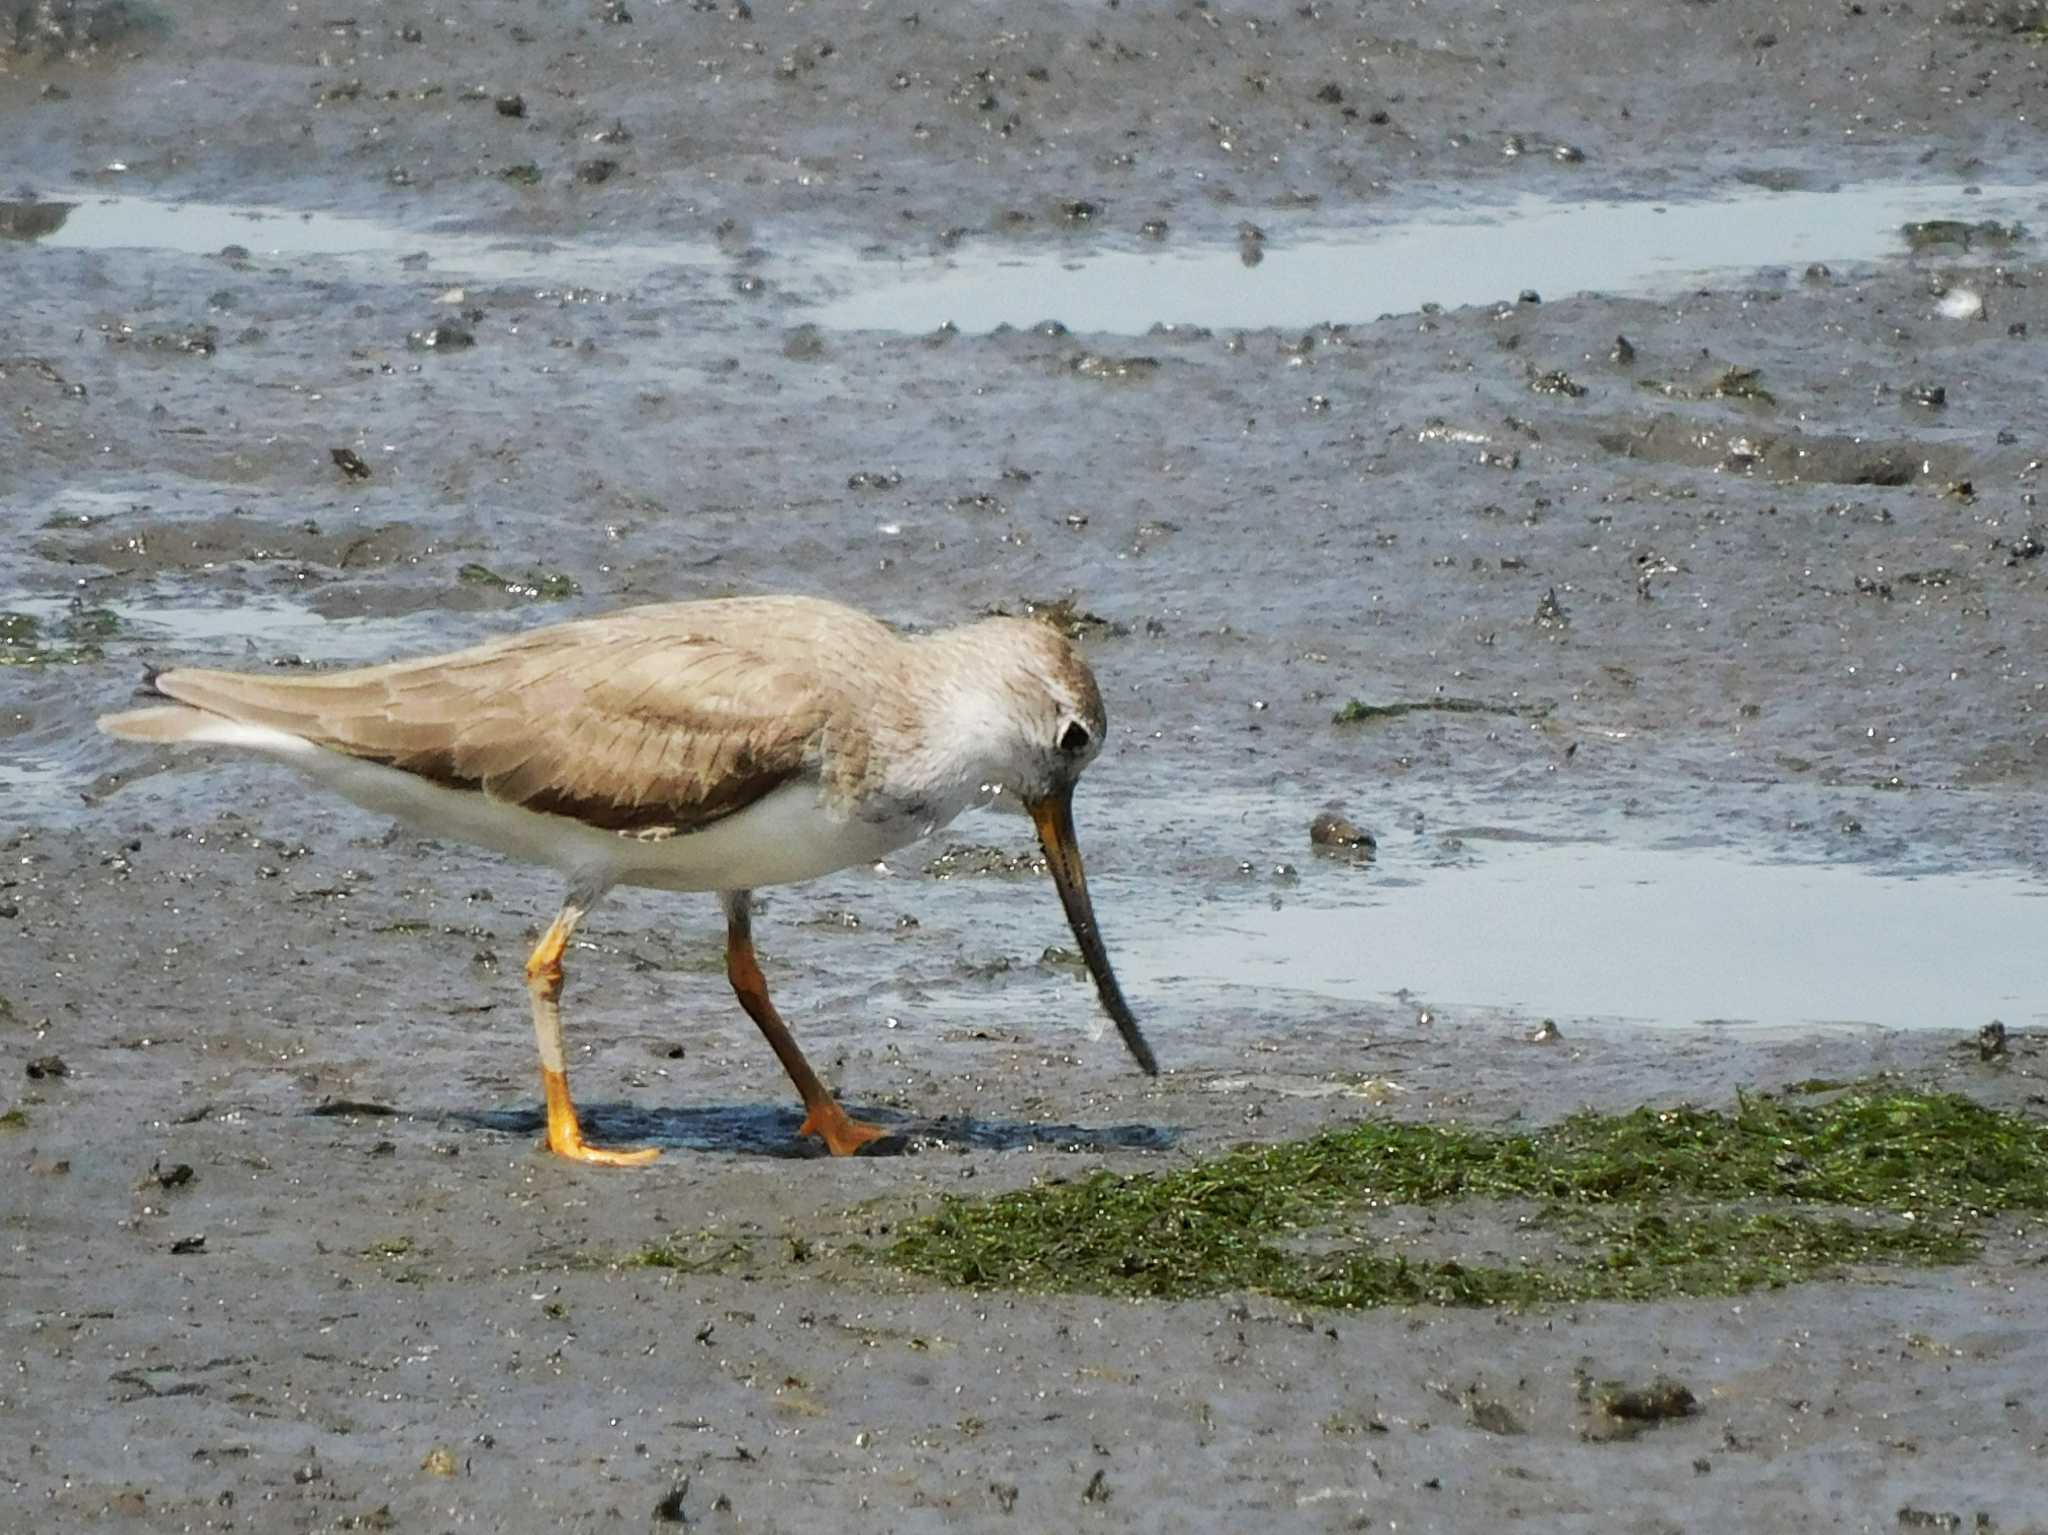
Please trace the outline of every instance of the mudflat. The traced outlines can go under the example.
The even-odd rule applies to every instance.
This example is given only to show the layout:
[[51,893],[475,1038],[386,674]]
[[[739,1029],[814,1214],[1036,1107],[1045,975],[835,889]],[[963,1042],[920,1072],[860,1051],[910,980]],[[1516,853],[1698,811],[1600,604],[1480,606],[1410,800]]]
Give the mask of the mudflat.
[[[56,2],[0,16],[0,1529],[2048,1529],[2048,1245],[2025,1154],[2044,1123],[2048,966],[2027,945],[2048,861],[2040,6],[1790,15],[1744,0],[1503,14],[1498,8],[1048,6],[1025,11],[620,4],[334,11]],[[1110,950],[1167,1071],[1132,1072],[1066,948],[1068,937],[1024,821],[968,819],[886,865],[770,893],[757,927],[782,1011],[852,1108],[901,1129],[900,1155],[835,1161],[794,1140],[799,1114],[759,1035],[730,999],[714,903],[625,893],[594,912],[568,965],[572,1070],[592,1134],[666,1153],[650,1170],[570,1168],[536,1150],[537,1077],[517,965],[560,892],[539,872],[392,830],[259,764],[155,757],[94,735],[146,664],[311,665],[445,649],[517,626],[649,600],[809,590],[937,627],[995,609],[1038,612],[1080,634],[1106,690],[1111,740],[1076,807]],[[1407,1261],[1410,1287],[1244,1286],[1266,1251]],[[1385,1184],[1231,1156],[1383,1126]],[[1727,1140],[1745,1103],[1817,1128],[1773,1158]],[[1749,1266],[1685,1247],[1689,1221],[1747,1221]],[[1157,1196],[1140,1238],[1106,1264],[1095,1236]],[[1534,1180],[1499,1139],[1526,1136],[1559,1175]],[[1627,931],[1582,886],[1670,922]],[[1396,944],[1404,908],[1450,914]]]

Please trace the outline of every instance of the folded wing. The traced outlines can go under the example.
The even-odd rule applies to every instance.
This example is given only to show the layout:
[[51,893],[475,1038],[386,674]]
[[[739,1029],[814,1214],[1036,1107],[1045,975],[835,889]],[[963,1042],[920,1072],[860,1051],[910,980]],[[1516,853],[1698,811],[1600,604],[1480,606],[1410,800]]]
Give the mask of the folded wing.
[[479,789],[495,799],[624,833],[689,832],[744,808],[776,788],[816,769],[830,703],[816,674],[756,654],[730,637],[612,619],[558,625],[455,654],[339,672],[292,676],[197,670],[170,670],[153,679],[157,692],[208,714],[288,732],[325,748],[404,770],[448,786]]

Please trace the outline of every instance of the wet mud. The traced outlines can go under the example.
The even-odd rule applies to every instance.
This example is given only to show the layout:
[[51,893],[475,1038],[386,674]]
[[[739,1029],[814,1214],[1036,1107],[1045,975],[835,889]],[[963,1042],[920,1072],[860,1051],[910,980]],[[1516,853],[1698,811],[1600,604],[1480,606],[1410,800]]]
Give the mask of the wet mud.
[[[2041,1117],[2048,974],[2025,935],[2048,873],[2048,513],[2042,512],[2048,208],[2031,199],[2044,87],[2040,7],[1635,6],[1545,21],[1490,9],[1051,7],[1024,23],[978,11],[613,4],[536,11],[0,6],[0,1348],[0,1528],[276,1529],[957,1527],[1743,1529],[2047,1528],[2043,1233],[2007,1216],[1972,1262],[1693,1302],[1299,1312],[1257,1296],[1153,1304],[939,1289],[872,1258],[937,1197],[1189,1160],[1374,1114],[1499,1126],[1884,1072]],[[1077,801],[1097,907],[1166,1074],[1139,1079],[1099,1023],[1022,820],[965,822],[887,865],[769,893],[757,932],[782,1011],[852,1106],[900,1131],[891,1156],[814,1157],[775,1063],[726,990],[713,905],[629,892],[604,903],[569,957],[565,1017],[592,1136],[665,1147],[645,1173],[577,1172],[535,1152],[537,1084],[517,964],[559,896],[546,876],[383,826],[256,764],[153,759],[90,732],[150,664],[301,665],[372,660],[637,601],[767,590],[821,591],[922,627],[1033,607],[1081,635],[1103,680],[1113,734]],[[1377,301],[1370,272],[1284,325],[1181,312],[1099,329],[1031,275],[1205,255],[1204,303],[1312,271],[1289,254],[1374,239],[1454,208],[1499,290]],[[1513,269],[1512,210],[1532,196],[1557,209],[1739,201],[1758,248],[1626,286]],[[1653,1007],[1500,961],[1534,924],[1485,921],[1486,898],[1543,906],[1548,868],[1651,888],[1673,917],[1630,941]],[[1849,881],[1769,909],[1813,1004],[1749,1009],[1714,988],[1754,947],[1726,916],[1745,865]],[[1915,924],[1935,974],[1909,1018],[1830,1006],[1829,968],[1871,955],[1862,912]],[[1384,1211],[1389,1249],[1500,1263],[1528,1241],[1513,1209]],[[1761,203],[1878,185],[1833,256],[1770,241]],[[1031,305],[977,322],[935,289],[947,273],[1007,273]],[[1413,945],[1392,938],[1404,896],[1450,914]],[[1570,941],[1613,969],[1601,918]]]

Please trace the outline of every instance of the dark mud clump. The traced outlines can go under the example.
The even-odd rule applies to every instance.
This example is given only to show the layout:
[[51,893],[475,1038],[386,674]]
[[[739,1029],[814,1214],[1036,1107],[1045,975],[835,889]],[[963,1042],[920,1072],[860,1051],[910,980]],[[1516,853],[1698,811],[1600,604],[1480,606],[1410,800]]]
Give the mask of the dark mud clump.
[[167,30],[168,23],[160,10],[133,0],[0,0],[0,53],[50,60],[88,57],[119,45],[131,45],[143,38]]
[[1417,700],[1399,700],[1386,703],[1370,703],[1354,698],[1339,707],[1331,717],[1334,724],[1359,724],[1393,720],[1410,714],[1429,712],[1512,716],[1525,712],[1522,707],[1457,696],[1441,696]]
[[1590,1381],[1582,1381],[1582,1395],[1591,1402],[1592,1413],[1583,1430],[1583,1437],[1596,1442],[1631,1439],[1649,1429],[1696,1415],[1700,1406],[1691,1388],[1676,1379],[1660,1376],[1643,1386],[1631,1386],[1614,1380],[1594,1387]]
[[348,480],[368,480],[372,474],[370,467],[352,448],[344,447],[330,448],[330,459]]
[[1648,378],[1638,380],[1638,387],[1671,398],[1695,401],[1708,400],[1739,400],[1764,405],[1776,404],[1776,396],[1763,384],[1760,368],[1730,365],[1714,369],[1701,376],[1685,379],[1663,380]]
[[52,201],[0,201],[0,238],[27,241],[43,238],[61,229],[75,207],[75,203]]

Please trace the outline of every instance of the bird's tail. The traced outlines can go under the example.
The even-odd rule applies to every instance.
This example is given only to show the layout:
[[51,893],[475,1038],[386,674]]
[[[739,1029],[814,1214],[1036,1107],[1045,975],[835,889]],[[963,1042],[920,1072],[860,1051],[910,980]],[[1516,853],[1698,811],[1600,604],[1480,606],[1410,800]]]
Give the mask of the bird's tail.
[[99,716],[97,723],[102,732],[122,739],[159,744],[168,744],[203,739],[208,726],[222,723],[218,717],[181,704],[168,704]]

